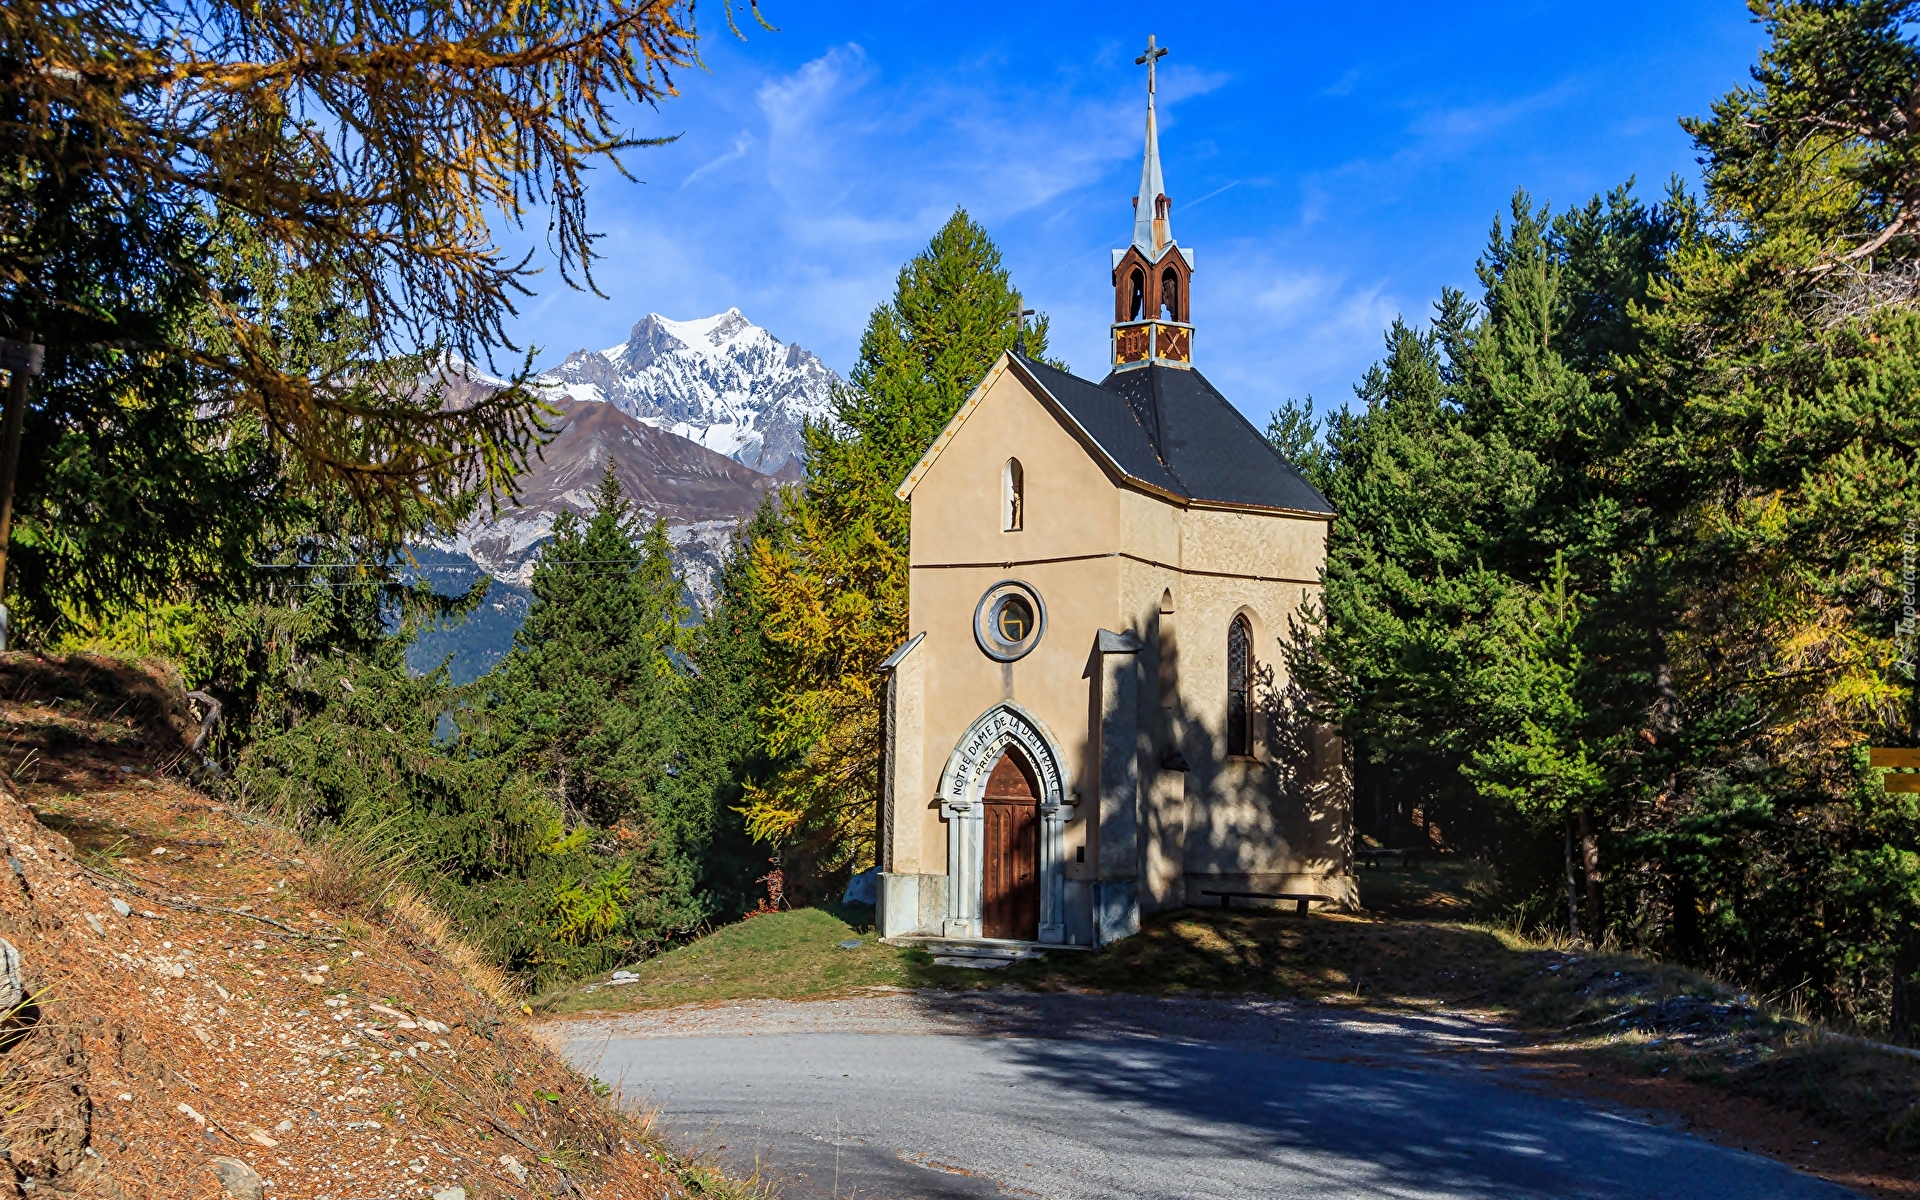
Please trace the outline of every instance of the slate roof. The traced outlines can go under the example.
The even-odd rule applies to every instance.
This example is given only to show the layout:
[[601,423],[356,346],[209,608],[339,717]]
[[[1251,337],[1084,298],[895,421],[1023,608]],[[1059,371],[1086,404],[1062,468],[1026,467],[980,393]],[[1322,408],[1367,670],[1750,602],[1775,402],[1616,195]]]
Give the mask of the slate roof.
[[1199,371],[1155,364],[1113,373],[1098,384],[1023,357],[1017,363],[1040,384],[1125,475],[1152,487],[1189,500],[1253,506],[1332,516],[1333,507]]

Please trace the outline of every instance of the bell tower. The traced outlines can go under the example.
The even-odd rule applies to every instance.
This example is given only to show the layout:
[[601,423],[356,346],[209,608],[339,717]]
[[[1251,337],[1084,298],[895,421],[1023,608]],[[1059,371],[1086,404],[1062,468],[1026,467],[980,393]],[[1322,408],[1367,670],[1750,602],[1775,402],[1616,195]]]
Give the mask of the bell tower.
[[1115,314],[1111,337],[1112,364],[1116,370],[1158,363],[1183,367],[1191,366],[1193,329],[1190,318],[1190,286],[1194,260],[1192,251],[1176,245],[1170,230],[1170,199],[1165,193],[1159,153],[1155,102],[1157,61],[1169,52],[1150,36],[1146,51],[1134,61],[1147,67],[1148,94],[1144,161],[1139,191],[1134,200],[1133,236],[1130,246],[1112,251]]

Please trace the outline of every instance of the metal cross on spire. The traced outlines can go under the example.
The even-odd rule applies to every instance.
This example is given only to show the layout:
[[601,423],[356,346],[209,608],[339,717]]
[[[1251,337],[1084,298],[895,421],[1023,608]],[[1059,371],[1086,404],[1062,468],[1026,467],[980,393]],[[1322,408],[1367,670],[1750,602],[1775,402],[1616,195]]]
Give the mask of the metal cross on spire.
[[1155,93],[1155,65],[1158,59],[1165,56],[1169,51],[1166,47],[1156,47],[1155,36],[1150,33],[1146,51],[1135,60],[1136,65],[1146,65],[1148,69],[1148,89],[1150,97]]
[[1146,51],[1134,61],[1148,68],[1148,100],[1146,122],[1145,150],[1140,188],[1135,197],[1135,218],[1133,242],[1153,261],[1157,260],[1161,251],[1171,240],[1171,236],[1160,163],[1154,98],[1157,61],[1168,53],[1168,49],[1156,45],[1155,38],[1150,34]]

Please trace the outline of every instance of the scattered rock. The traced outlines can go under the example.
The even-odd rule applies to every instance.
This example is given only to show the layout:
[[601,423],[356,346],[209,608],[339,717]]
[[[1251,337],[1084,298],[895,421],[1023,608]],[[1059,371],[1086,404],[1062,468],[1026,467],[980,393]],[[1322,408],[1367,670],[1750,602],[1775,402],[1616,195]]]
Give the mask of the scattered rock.
[[463,1187],[456,1186],[440,1190],[433,1194],[432,1200],[466,1200],[466,1193]]
[[842,905],[860,905],[871,906],[876,904],[879,870],[875,867],[854,875],[850,879],[842,900]]
[[178,1104],[177,1110],[202,1127],[206,1126],[206,1118],[186,1103],[182,1102]]
[[9,942],[0,937],[0,1013],[10,1013],[21,1005],[26,998],[26,991],[22,976],[22,968],[18,950]]
[[94,933],[102,937],[106,937],[106,930],[97,916],[91,913],[83,914],[85,921]]
[[208,1164],[227,1193],[236,1200],[264,1200],[265,1192],[263,1180],[253,1168],[241,1160],[226,1156],[217,1156],[209,1160]]
[[284,1119],[275,1126],[276,1131],[282,1133],[290,1132],[295,1128],[292,1120]]
[[861,940],[856,938],[841,941],[837,944],[837,948],[849,950],[859,949],[863,944]]
[[248,1131],[248,1138],[257,1144],[270,1149],[277,1148],[280,1143],[265,1131],[256,1126],[249,1126]]
[[519,1184],[524,1185],[528,1178],[528,1169],[513,1156],[504,1154],[499,1157],[498,1162]]
[[133,910],[124,900],[118,897],[111,897],[110,904],[114,912],[121,917],[125,918],[131,916]]
[[432,1020],[423,1020],[418,1024],[428,1032],[437,1035],[444,1035],[450,1032],[450,1027],[440,1022]]

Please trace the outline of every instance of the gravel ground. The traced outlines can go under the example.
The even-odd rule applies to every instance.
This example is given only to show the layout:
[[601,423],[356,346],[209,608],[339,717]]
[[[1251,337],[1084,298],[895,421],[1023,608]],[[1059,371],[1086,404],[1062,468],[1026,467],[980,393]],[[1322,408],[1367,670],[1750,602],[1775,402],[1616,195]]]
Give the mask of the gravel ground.
[[782,1197],[956,1198],[1007,1195],[1068,1199],[1117,1197],[1671,1197],[1677,1200],[1812,1200],[1853,1194],[1758,1156],[1716,1146],[1641,1115],[1550,1095],[1491,1054],[1514,1041],[1491,1016],[1467,1012],[1383,1013],[1305,1004],[1065,994],[896,992],[828,1002],[754,1001],[548,1022],[539,1029],[578,1065],[642,1104],[660,1106],[667,1130],[690,1146],[703,1146],[738,1171],[758,1166],[784,1181]]

